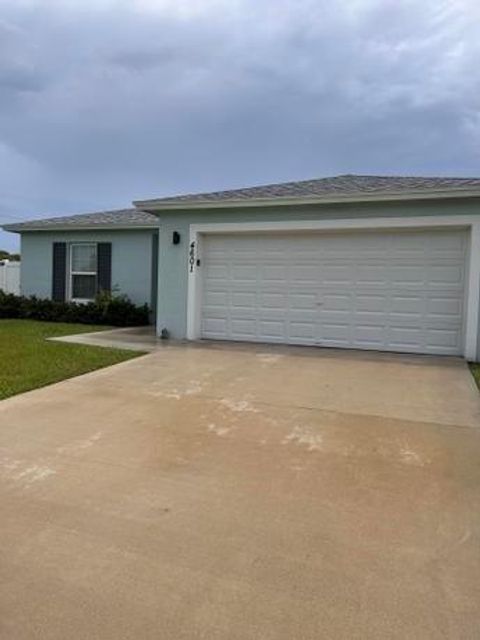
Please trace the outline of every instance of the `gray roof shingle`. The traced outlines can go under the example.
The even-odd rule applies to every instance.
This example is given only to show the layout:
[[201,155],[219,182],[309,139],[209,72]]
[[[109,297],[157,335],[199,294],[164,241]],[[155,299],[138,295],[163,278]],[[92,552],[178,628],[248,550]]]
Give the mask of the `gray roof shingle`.
[[161,205],[189,203],[218,203],[232,201],[245,201],[256,199],[306,198],[336,196],[353,196],[357,195],[422,192],[445,190],[455,190],[480,189],[480,178],[416,177],[384,176],[356,175],[347,174],[331,177],[266,185],[223,191],[183,195],[134,202],[137,206],[157,204]]
[[125,209],[27,221],[3,225],[6,231],[19,231],[58,229],[155,227],[159,225],[157,216],[147,212],[150,207],[168,208],[170,204],[174,208],[202,205],[243,204],[255,200],[287,200],[293,198],[307,201],[312,199],[354,197],[396,194],[408,196],[418,194],[426,196],[430,193],[441,191],[461,196],[462,192],[472,192],[480,197],[480,178],[379,176],[346,174],[339,176],[266,185],[239,189],[182,195],[134,202],[138,208]]
[[47,230],[54,229],[110,228],[137,227],[141,228],[158,226],[158,218],[154,215],[135,208],[113,210],[67,216],[26,221],[4,225],[3,228],[8,231]]

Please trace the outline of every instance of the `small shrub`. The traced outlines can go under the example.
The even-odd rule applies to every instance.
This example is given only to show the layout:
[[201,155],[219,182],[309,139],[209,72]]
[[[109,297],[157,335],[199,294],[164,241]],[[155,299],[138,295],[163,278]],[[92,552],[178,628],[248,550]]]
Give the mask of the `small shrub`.
[[0,319],[29,319],[54,322],[108,325],[121,327],[134,326],[141,326],[149,324],[149,305],[136,306],[125,296],[119,296],[104,292],[100,294],[94,302],[83,304],[72,302],[59,302],[48,299],[40,299],[35,296],[27,297],[10,294],[0,291]]

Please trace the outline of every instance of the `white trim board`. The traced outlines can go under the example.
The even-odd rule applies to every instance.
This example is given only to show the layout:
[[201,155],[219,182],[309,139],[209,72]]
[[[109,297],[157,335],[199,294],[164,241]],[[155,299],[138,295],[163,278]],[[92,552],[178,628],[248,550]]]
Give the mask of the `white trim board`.
[[349,194],[330,194],[303,196],[292,196],[245,198],[202,199],[201,195],[187,199],[172,200],[166,199],[135,200],[132,204],[138,209],[152,213],[164,211],[176,211],[214,209],[221,209],[261,207],[271,207],[317,205],[344,203],[392,202],[425,201],[480,198],[480,189],[457,188],[455,189],[445,189],[415,190],[396,192],[392,191],[375,193],[361,192]]
[[230,233],[309,231],[337,231],[446,228],[450,227],[465,228],[470,231],[470,248],[468,262],[468,281],[466,294],[465,333],[464,355],[466,359],[475,360],[477,354],[480,296],[480,215],[468,216],[429,216],[382,218],[345,219],[335,220],[299,220],[264,222],[250,222],[190,224],[189,247],[194,242],[195,252],[193,268],[189,268],[187,304],[187,339],[194,340],[200,338],[200,322],[201,306],[200,301],[201,281],[201,268],[196,265],[197,259],[202,256],[202,238],[203,234]]
[[[12,224],[0,226],[4,231],[15,233],[48,232],[54,233],[59,232],[64,233],[69,232],[98,231],[135,230],[143,231],[148,230],[159,230],[159,224],[145,225],[100,225],[78,226],[63,226],[39,227],[16,227],[16,224]],[[19,225],[24,223],[18,223]]]

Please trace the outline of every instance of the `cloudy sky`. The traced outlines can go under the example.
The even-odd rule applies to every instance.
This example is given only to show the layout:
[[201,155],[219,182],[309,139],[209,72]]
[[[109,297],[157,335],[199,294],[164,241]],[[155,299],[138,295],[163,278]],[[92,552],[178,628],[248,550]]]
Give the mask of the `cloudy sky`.
[[[480,5],[477,0],[145,0],[0,0],[0,222],[126,206],[132,199],[346,173],[453,175],[480,175]],[[15,248],[16,237],[0,233],[0,246]]]

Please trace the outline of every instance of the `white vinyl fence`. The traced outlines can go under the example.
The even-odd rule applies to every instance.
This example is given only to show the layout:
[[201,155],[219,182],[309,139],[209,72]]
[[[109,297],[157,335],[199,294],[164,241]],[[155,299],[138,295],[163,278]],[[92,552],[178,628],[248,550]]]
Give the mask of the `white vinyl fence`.
[[0,289],[7,293],[13,293],[19,296],[20,292],[20,272],[21,264],[20,262],[5,260],[0,260]]

